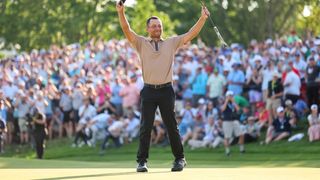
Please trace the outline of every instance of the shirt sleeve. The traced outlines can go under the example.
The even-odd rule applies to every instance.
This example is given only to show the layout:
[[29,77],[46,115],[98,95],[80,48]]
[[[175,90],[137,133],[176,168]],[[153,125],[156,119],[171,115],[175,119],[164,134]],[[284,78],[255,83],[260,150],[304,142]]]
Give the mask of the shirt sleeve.
[[143,37],[135,34],[135,36],[134,41],[130,43],[134,49],[138,51],[139,53],[141,51],[141,47],[142,41],[145,39]]
[[169,38],[172,42],[174,50],[176,50],[184,45],[183,40],[184,36],[186,36],[186,34],[181,34],[183,35],[176,36]]

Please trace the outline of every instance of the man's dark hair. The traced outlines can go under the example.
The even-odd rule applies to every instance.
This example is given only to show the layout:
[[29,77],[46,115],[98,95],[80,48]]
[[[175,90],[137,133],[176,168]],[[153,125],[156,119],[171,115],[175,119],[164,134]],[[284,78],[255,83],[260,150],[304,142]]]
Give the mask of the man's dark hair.
[[146,25],[149,26],[150,21],[153,19],[160,19],[156,16],[151,16],[151,17],[147,19]]

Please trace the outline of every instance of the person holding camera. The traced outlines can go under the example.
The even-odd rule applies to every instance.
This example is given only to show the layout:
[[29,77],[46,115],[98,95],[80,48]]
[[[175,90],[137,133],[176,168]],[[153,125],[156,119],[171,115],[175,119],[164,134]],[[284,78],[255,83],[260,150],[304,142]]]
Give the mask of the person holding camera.
[[238,119],[238,115],[237,112],[238,112],[240,108],[239,107],[235,102],[233,95],[234,95],[233,91],[227,91],[225,101],[221,108],[221,111],[223,116],[222,121],[223,119],[223,125],[222,123],[224,135],[224,140],[225,152],[227,156],[230,156],[230,149],[229,147],[230,143],[230,139],[234,137],[239,137],[240,153],[244,153],[245,152],[244,145],[244,136],[240,126],[240,123]]
[[29,98],[23,92],[19,92],[15,103],[15,107],[17,111],[18,117],[18,122],[20,133],[20,144],[28,143],[29,141],[29,128],[30,126],[28,118],[30,111],[31,107],[31,103]]
[[46,135],[46,118],[44,114],[37,108],[36,109],[32,119],[33,128],[33,132],[36,148],[37,157],[38,159],[42,159],[43,158],[44,150],[44,142]]

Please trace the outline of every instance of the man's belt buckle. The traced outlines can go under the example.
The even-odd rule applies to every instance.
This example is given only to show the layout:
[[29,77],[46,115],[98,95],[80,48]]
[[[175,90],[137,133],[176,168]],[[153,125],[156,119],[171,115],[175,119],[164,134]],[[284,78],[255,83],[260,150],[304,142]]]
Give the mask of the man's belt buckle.
[[159,85],[154,85],[155,90],[156,89],[159,89],[163,86]]

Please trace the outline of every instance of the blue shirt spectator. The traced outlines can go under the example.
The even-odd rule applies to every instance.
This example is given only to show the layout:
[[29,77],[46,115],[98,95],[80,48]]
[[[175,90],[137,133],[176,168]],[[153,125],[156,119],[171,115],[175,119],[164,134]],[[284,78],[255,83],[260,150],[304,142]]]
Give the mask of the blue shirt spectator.
[[227,78],[228,82],[228,90],[234,92],[235,95],[240,95],[243,91],[243,85],[245,81],[245,76],[243,72],[239,68],[240,64],[236,64],[234,65],[233,66],[234,70],[229,74]]
[[198,68],[197,71],[197,72],[193,80],[192,87],[192,93],[194,94],[201,95],[205,95],[206,93],[206,84],[208,79],[208,75],[204,72],[202,72],[202,68]]

